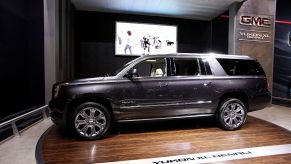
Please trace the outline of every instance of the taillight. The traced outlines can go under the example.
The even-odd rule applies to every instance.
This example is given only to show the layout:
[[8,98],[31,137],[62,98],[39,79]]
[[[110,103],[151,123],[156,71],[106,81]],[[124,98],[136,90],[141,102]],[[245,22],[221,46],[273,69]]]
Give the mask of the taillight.
[[58,97],[60,85],[58,85],[54,87],[53,92],[53,98],[57,98]]
[[267,79],[267,83],[266,83],[268,91],[271,91],[271,86],[268,80]]

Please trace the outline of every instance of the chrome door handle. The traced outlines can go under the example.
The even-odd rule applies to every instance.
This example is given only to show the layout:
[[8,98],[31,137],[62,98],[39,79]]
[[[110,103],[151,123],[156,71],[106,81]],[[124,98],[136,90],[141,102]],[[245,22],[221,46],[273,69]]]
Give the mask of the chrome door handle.
[[167,87],[168,85],[168,83],[163,82],[159,82],[159,86],[162,87]]
[[210,87],[212,84],[212,82],[206,82],[208,83],[203,83],[203,86],[208,87]]

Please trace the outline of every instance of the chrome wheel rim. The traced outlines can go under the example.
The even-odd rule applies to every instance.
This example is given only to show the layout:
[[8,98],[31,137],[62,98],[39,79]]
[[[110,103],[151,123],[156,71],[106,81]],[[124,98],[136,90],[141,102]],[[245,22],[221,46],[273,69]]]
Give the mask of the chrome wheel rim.
[[97,108],[93,107],[88,107],[83,109],[76,115],[75,120],[75,127],[78,132],[83,136],[88,137],[93,137],[98,135],[103,132],[106,126],[106,118],[103,112]]
[[223,119],[226,125],[231,128],[236,128],[243,124],[245,119],[245,112],[244,108],[241,104],[237,103],[231,103],[227,105],[223,113]]

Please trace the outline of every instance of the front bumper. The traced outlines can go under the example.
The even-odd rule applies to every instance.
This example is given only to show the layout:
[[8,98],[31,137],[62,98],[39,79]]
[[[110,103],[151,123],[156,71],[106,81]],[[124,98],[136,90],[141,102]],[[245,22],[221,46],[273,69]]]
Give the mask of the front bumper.
[[56,99],[54,99],[49,102],[50,115],[53,122],[60,127],[65,129],[66,128],[67,128],[67,110],[69,105],[69,101],[63,101]]

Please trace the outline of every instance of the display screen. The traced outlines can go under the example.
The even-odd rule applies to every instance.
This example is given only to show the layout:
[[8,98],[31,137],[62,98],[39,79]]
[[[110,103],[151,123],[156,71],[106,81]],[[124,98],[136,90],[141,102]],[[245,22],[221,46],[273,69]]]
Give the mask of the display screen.
[[115,53],[116,55],[137,56],[154,54],[158,54],[177,53],[177,27],[175,26],[151,24],[133,23],[121,22],[116,22],[116,30]]

